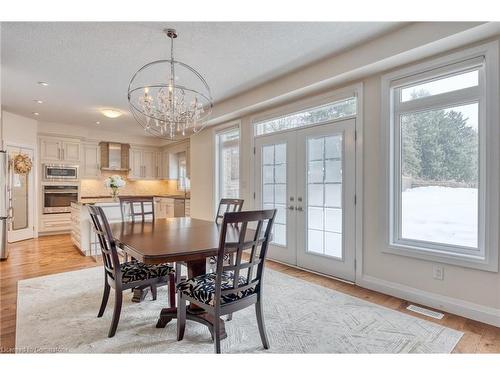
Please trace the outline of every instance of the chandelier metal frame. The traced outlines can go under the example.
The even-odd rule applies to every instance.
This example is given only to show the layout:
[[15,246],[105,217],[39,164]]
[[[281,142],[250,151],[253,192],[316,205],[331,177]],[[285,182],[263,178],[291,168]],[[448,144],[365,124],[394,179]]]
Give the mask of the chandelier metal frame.
[[[173,140],[186,137],[202,130],[206,125],[206,121],[211,114],[213,109],[213,101],[210,88],[202,75],[192,67],[180,61],[174,59],[173,48],[173,40],[178,37],[176,30],[171,28],[162,30],[171,41],[170,55],[170,59],[163,59],[150,62],[141,67],[132,77],[129,83],[127,94],[130,110],[136,121],[144,128],[146,132],[158,137]],[[134,93],[139,92],[147,96],[150,89],[169,90],[174,97],[176,93],[180,93],[183,97],[185,93],[190,93],[194,94],[195,98],[198,96],[206,101],[205,105],[195,102],[193,108],[201,110],[201,115],[193,120],[192,116],[197,113],[186,111],[175,115],[175,106],[172,104],[169,109],[170,120],[166,120],[166,114],[158,111],[151,113],[146,113],[139,103],[134,103],[132,97]],[[169,82],[157,84],[133,86],[136,77],[148,69],[157,64],[170,64],[170,78]],[[206,90],[206,93],[178,84],[175,79],[175,70],[176,66],[183,67],[196,76]],[[177,117],[176,121],[171,119]]]

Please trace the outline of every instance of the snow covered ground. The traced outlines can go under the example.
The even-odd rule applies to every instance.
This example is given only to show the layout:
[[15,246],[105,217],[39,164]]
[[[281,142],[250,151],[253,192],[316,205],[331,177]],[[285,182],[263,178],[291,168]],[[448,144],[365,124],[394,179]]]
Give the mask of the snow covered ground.
[[402,237],[408,239],[415,239],[462,246],[477,247],[478,199],[478,190],[473,188],[456,188],[436,186],[411,188],[402,193]]

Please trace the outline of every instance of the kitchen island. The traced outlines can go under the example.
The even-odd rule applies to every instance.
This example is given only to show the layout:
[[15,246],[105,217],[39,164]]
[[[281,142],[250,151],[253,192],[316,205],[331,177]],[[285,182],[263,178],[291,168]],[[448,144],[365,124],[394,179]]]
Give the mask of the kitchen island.
[[[92,204],[100,206],[104,211],[109,222],[112,223],[120,222],[122,219],[120,203],[109,197],[100,196],[94,197],[83,197],[77,202],[71,202],[71,238],[73,243],[84,256],[92,256],[99,255],[100,251],[97,238],[93,232],[87,207],[87,205]],[[190,201],[189,197],[178,195],[159,195],[153,196],[155,215],[158,218],[190,216]]]

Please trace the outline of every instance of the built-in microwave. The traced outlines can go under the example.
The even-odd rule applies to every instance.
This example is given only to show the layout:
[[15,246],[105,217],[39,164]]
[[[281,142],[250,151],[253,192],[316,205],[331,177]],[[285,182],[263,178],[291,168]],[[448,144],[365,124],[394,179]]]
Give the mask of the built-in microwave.
[[43,172],[44,180],[49,181],[78,181],[78,166],[74,165],[64,165],[48,164],[44,164],[43,168]]

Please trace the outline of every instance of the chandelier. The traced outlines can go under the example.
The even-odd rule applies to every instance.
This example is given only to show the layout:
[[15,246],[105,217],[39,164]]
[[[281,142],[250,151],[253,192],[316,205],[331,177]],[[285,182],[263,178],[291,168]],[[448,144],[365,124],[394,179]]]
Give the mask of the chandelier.
[[154,61],[143,66],[133,75],[128,88],[128,99],[131,112],[138,123],[149,133],[156,136],[172,140],[184,138],[200,131],[206,126],[205,122],[212,112],[213,102],[210,89],[204,78],[192,67],[174,59],[173,46],[174,40],[178,35],[175,29],[164,29],[165,33],[170,40],[170,59]]

